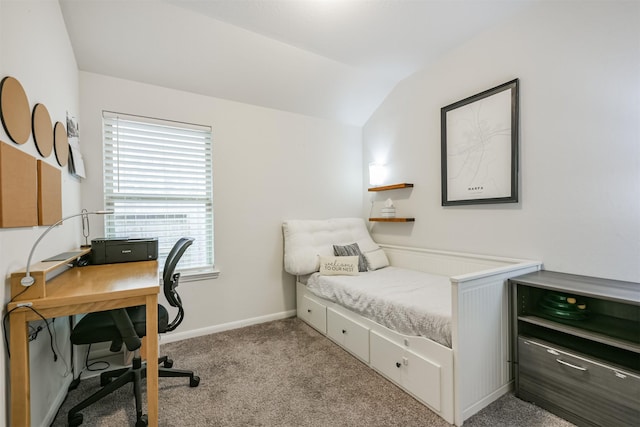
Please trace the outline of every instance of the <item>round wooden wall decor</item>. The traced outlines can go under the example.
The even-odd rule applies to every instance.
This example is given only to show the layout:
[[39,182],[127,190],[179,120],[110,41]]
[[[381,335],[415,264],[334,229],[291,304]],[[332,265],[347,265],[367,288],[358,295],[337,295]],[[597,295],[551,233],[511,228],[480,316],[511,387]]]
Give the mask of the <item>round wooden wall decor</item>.
[[18,144],[24,144],[29,138],[31,131],[31,112],[26,94],[20,82],[14,78],[9,76],[4,78],[0,83],[0,117],[5,130],[11,139]]
[[45,158],[51,154],[53,148],[54,138],[53,127],[50,115],[46,107],[42,104],[39,103],[34,106],[32,117],[32,127],[33,135],[36,147],[41,156]]
[[54,146],[57,163],[61,166],[66,166],[67,162],[68,162],[69,148],[67,133],[65,126],[60,122],[56,122],[54,129]]

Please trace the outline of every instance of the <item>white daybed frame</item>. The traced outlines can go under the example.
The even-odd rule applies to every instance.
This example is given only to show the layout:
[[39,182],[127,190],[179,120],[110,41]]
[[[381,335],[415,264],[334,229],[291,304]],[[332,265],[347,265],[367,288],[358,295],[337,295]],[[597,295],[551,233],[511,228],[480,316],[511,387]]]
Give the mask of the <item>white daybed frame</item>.
[[300,318],[339,344],[423,403],[448,422],[460,426],[468,418],[509,391],[512,386],[512,371],[510,363],[509,304],[509,289],[507,279],[541,269],[541,262],[386,245],[380,245],[389,259],[391,265],[450,277],[452,288],[452,349],[422,337],[408,336],[393,331],[312,293],[297,279],[297,313]]

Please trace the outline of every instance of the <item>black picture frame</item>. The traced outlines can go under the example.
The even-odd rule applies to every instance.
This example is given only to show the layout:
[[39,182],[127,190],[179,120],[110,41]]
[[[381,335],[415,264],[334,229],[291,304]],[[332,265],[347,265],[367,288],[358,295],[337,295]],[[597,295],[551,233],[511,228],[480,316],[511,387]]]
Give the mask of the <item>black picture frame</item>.
[[518,157],[519,135],[519,78],[505,83],[441,108],[441,166],[442,206],[506,203],[518,203]]

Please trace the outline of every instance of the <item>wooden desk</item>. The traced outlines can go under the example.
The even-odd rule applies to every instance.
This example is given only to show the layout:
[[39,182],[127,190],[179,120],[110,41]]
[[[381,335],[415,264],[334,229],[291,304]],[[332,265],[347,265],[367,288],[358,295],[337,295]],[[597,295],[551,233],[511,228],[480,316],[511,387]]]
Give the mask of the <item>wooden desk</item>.
[[89,266],[72,268],[46,282],[46,297],[16,301],[6,304],[10,312],[11,426],[30,426],[30,383],[28,329],[28,322],[41,319],[32,309],[19,306],[29,302],[44,318],[51,318],[139,305],[146,305],[147,341],[147,405],[149,426],[158,426],[158,314],[157,309],[159,288],[158,261],[137,262]]

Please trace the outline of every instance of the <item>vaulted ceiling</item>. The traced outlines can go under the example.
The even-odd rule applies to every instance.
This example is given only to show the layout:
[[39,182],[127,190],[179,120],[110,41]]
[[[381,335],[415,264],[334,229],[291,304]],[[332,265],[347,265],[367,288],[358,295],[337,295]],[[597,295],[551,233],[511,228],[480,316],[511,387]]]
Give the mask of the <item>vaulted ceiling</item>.
[[362,126],[397,83],[436,60],[439,56],[494,25],[522,11],[535,0],[155,0],[59,0],[67,28],[80,70],[342,122]]

